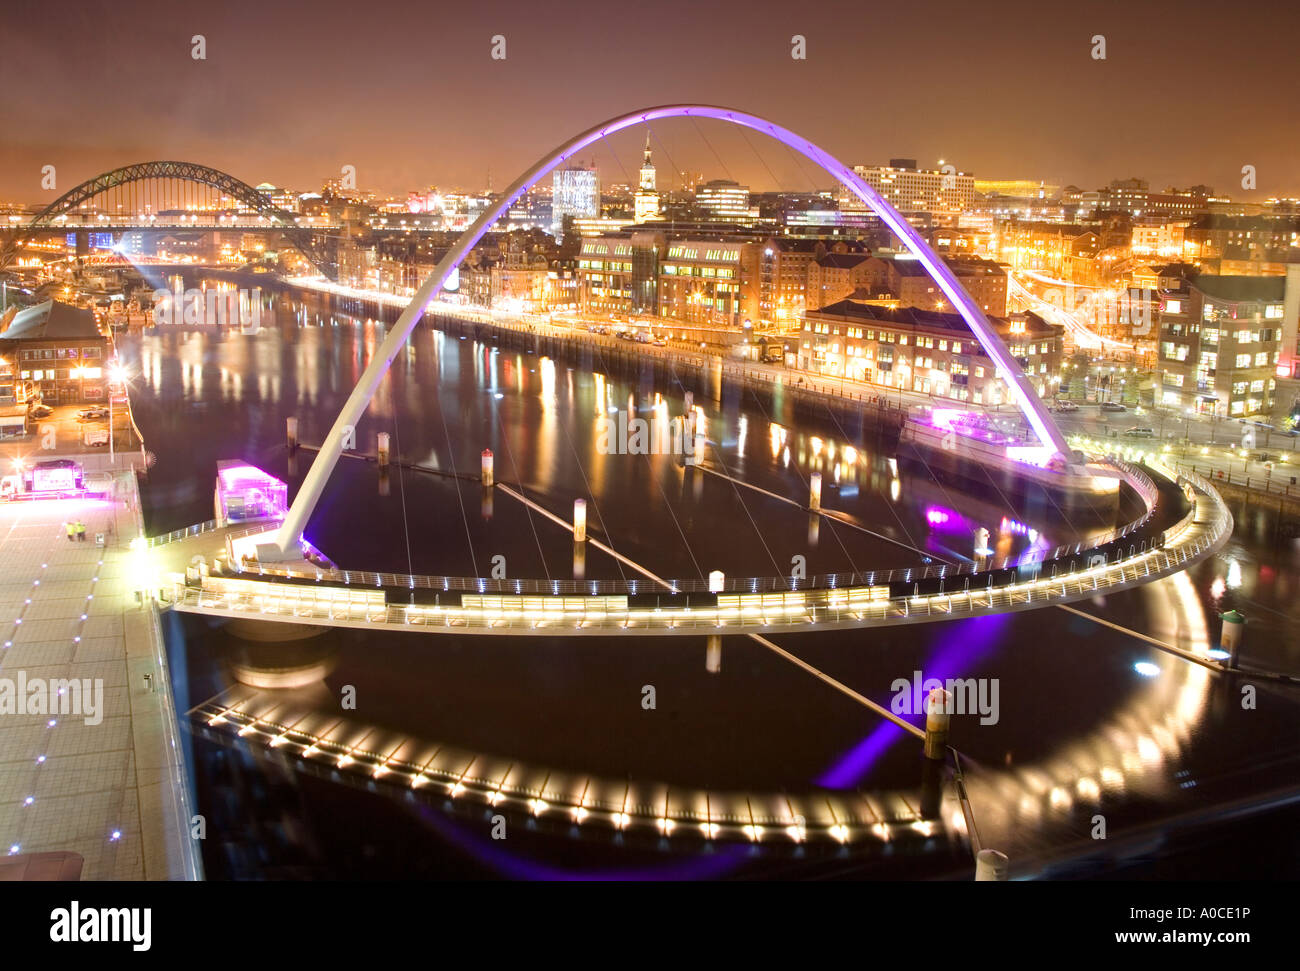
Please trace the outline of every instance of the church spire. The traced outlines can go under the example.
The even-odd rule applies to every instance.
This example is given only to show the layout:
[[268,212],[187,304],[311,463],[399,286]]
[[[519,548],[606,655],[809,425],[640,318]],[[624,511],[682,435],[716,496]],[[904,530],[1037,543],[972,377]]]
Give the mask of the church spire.
[[643,158],[643,164],[640,170],[640,178],[639,187],[642,192],[654,192],[656,188],[656,171],[652,161],[650,141],[650,135],[648,131]]

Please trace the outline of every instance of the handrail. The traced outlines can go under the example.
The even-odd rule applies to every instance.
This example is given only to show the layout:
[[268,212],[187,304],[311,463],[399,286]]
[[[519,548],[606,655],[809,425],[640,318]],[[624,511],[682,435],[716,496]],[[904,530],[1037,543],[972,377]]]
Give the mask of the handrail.
[[220,524],[217,520],[213,519],[172,531],[161,536],[147,538],[147,548],[155,548],[193,536],[212,531],[218,528]]
[[[1110,456],[1103,461],[1117,470],[1143,499],[1146,510],[1141,517],[1088,539],[1042,551],[1032,549],[980,563],[944,564],[855,572],[820,574],[807,577],[726,577],[719,588],[706,579],[668,579],[669,593],[688,594],[713,593],[775,593],[881,585],[975,577],[1002,570],[1027,567],[1094,550],[1124,538],[1147,526],[1154,515],[1158,491],[1150,477],[1137,465]],[[528,578],[505,579],[407,574],[322,567],[310,571],[279,565],[247,566],[232,559],[230,566],[238,575],[313,581],[319,583],[375,588],[404,588],[459,593],[565,596],[635,595],[661,592],[653,581],[633,579],[605,580],[571,580]],[[247,535],[276,530],[279,521],[269,520],[227,534],[227,541]],[[150,546],[214,529],[211,522],[170,534]]]

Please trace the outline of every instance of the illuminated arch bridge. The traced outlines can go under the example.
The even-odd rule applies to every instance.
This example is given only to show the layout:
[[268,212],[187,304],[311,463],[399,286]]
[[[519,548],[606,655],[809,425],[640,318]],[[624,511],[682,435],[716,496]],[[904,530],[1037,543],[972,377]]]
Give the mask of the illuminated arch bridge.
[[1001,339],[977,302],[966,292],[955,275],[923,239],[916,229],[853,170],[807,139],[762,118],[732,109],[701,105],[667,105],[626,113],[585,131],[545,155],[510,186],[495,205],[487,209],[452,246],[420,286],[371,359],[320,448],[273,543],[265,543],[257,549],[263,562],[298,559],[303,531],[345,446],[388,370],[436,293],[484,235],[533,184],[589,145],[627,128],[661,119],[679,117],[714,119],[763,133],[793,149],[837,179],[887,225],[907,245],[964,320],[1008,384],[1012,396],[1042,445],[1068,461],[1070,450],[1063,435],[1020,366]]
[[[157,575],[149,550],[141,550],[143,585],[179,609],[221,616],[253,618],[303,624],[491,634],[712,634],[826,629],[915,622],[1022,609],[1091,597],[1099,590],[1122,590],[1181,570],[1219,548],[1231,532],[1232,517],[1210,483],[1156,464],[1163,474],[1181,485],[1194,511],[1161,530],[1143,529],[1155,503],[1155,489],[1143,471],[1130,465],[1120,472],[1146,498],[1147,514],[1099,546],[1058,550],[1038,563],[974,572],[926,570],[919,576],[837,578],[804,588],[778,577],[758,587],[745,580],[728,588],[692,590],[662,580],[629,590],[531,589],[490,586],[489,581],[407,577],[319,569],[303,561],[303,531],[356,424],[427,307],[453,271],[488,230],[530,186],[585,147],[623,129],[663,118],[698,117],[720,120],[767,134],[808,158],[840,181],[904,241],[960,314],[1003,377],[1040,443],[1071,465],[1080,461],[978,304],[908,221],[852,170],[806,139],[751,114],[711,106],[671,105],[624,114],[568,140],[528,169],[453,245],[422,284],[370,360],[322,445],[284,520],[254,539],[257,565],[249,572],[233,554],[221,575]],[[184,537],[179,544],[206,560],[221,543],[213,536]]]
[[[334,279],[337,265],[333,239],[300,224],[296,215],[277,206],[255,188],[227,173],[198,163],[162,160],[126,165],[86,180],[60,196],[14,233],[0,253],[0,269],[10,264],[23,244],[42,231],[95,231],[94,223],[68,223],[60,220],[91,202],[105,203],[110,211],[127,213],[134,218],[147,208],[156,213],[170,209],[183,209],[197,202],[210,209],[224,200],[231,200],[260,217],[259,228],[280,231],[319,271]],[[244,226],[250,232],[259,226]]]
[[[1143,496],[1147,508],[1139,518],[1087,543],[1059,547],[1032,560],[1010,558],[972,566],[940,566],[810,578],[711,578],[707,581],[645,580],[576,581],[432,577],[354,571],[306,563],[246,563],[241,553],[275,531],[275,522],[231,531],[193,527],[137,547],[137,584],[174,609],[217,617],[317,626],[455,634],[567,636],[697,636],[797,632],[921,623],[1054,606],[1136,587],[1177,573],[1215,553],[1231,535],[1234,520],[1221,497],[1203,477],[1150,460],[1148,469],[1179,484],[1191,507],[1177,522],[1157,512],[1155,484],[1142,468],[1113,460],[1118,470]],[[157,570],[161,563],[189,564],[185,573]]]

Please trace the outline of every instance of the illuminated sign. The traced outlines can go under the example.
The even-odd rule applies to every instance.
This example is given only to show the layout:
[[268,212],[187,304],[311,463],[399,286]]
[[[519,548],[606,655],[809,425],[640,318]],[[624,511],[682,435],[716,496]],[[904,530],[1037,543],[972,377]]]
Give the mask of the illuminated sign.
[[65,465],[42,464],[35,467],[32,474],[32,491],[41,492],[48,492],[69,491],[77,489],[80,469],[72,463]]

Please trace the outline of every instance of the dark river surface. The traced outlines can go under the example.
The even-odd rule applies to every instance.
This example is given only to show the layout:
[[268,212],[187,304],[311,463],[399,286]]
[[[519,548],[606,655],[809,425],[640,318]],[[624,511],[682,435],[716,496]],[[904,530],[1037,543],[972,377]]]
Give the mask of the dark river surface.
[[[956,819],[909,839],[869,839],[789,847],[617,834],[608,826],[553,825],[508,811],[509,838],[491,838],[493,811],[482,804],[420,796],[345,772],[332,772],[214,730],[184,712],[239,690],[240,673],[319,662],[320,680],[293,688],[241,689],[265,709],[280,706],[477,754],[506,770],[694,790],[883,799],[910,806],[921,800],[921,746],[891,724],[745,636],[724,638],[719,672],[707,671],[703,637],[556,639],[333,631],[304,643],[256,644],[205,618],[170,613],[164,618],[178,708],[190,728],[195,787],[209,827],[203,855],[209,878],[458,877],[969,877],[970,853]],[[660,576],[685,579],[788,576],[801,556],[809,575],[968,562],[976,526],[986,526],[998,556],[1074,540],[1132,518],[1134,506],[1052,500],[943,478],[894,459],[891,438],[851,415],[798,409],[778,393],[759,397],[717,375],[629,369],[597,356],[565,361],[446,332],[426,319],[412,337],[357,430],[357,452],[373,454],[378,433],[390,432],[395,456],[438,472],[393,469],[384,482],[374,461],[343,457],[306,532],[315,545],[344,568],[485,577],[499,555],[509,578],[574,579],[574,546],[567,531],[498,490],[487,508],[475,476],[482,448],[496,453],[496,478],[567,521],[575,497],[587,498],[592,535]],[[1294,876],[1298,871],[1294,800],[1300,784],[1296,689],[1272,681],[1213,673],[1104,625],[1053,608],[965,621],[774,637],[785,649],[885,706],[895,679],[925,676],[997,679],[996,721],[956,717],[951,741],[965,756],[972,814],[982,843],[1008,853],[1016,876]],[[260,331],[167,327],[120,336],[119,351],[132,370],[133,414],[157,460],[142,488],[151,535],[211,518],[216,461],[245,459],[297,486],[315,453],[285,448],[285,418],[296,415],[302,444],[319,443],[385,331],[386,322],[348,316],[320,296],[270,297]],[[1234,606],[1248,616],[1243,662],[1267,671],[1300,672],[1300,546],[1276,511],[1237,508],[1238,532],[1221,554],[1179,577],[1077,606],[1111,623],[1190,648],[1218,642],[1218,612]],[[602,422],[680,414],[686,388],[706,417],[708,472],[684,469],[672,455],[602,454]],[[809,473],[823,474],[823,501],[848,521],[814,520],[782,496],[806,505]],[[586,579],[639,579],[629,567],[591,548],[580,573]],[[355,691],[356,710],[339,708],[346,688]],[[644,687],[654,686],[655,708],[643,708]]]

